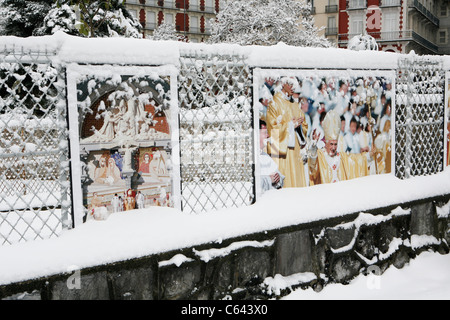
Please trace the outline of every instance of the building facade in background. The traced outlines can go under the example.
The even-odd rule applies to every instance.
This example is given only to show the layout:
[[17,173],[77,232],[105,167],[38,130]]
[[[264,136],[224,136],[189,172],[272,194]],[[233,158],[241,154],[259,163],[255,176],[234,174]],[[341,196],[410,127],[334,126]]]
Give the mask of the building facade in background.
[[312,10],[312,14],[314,15],[315,25],[318,27],[324,27],[320,33],[319,31],[319,36],[324,36],[333,44],[337,45],[338,37],[338,27],[339,11],[338,0],[311,0]]
[[203,42],[209,37],[210,33],[209,20],[214,18],[218,12],[220,7],[220,0],[130,0],[126,0],[126,6],[129,12],[138,19],[142,26],[144,31],[144,37],[152,35],[155,29],[164,22],[174,24],[178,33],[191,42]]
[[346,48],[349,40],[356,35],[367,33],[375,38],[381,51],[407,53],[413,50],[419,54],[450,54],[450,48],[449,36],[450,30],[450,1],[445,0],[311,0],[316,25],[325,27],[322,34],[339,47]]
[[450,0],[440,0],[438,8],[438,16],[440,19],[439,32],[437,37],[437,41],[439,49],[439,54],[450,54]]
[[[380,50],[401,53],[407,53],[413,50],[419,54],[450,54],[450,0],[310,0],[315,21],[315,25],[324,29],[318,34],[324,36],[338,47],[346,48],[349,40],[356,35],[367,33],[375,38]],[[144,38],[150,36],[158,25],[164,22],[174,24],[178,33],[191,42],[202,42],[208,39],[211,34],[209,20],[215,18],[224,0],[125,0],[128,11],[137,18],[143,27]]]

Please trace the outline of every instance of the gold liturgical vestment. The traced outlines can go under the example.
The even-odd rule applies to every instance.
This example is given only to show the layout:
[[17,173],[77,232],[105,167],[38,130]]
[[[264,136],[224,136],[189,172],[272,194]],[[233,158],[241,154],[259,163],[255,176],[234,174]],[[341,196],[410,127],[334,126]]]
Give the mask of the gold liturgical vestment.
[[450,166],[450,139],[448,139],[447,148],[447,166]]
[[389,136],[384,134],[380,134],[375,140],[376,152],[374,156],[377,163],[377,174],[390,173],[391,171],[391,156],[390,145]]
[[310,178],[310,185],[315,185],[319,184],[332,183],[340,181],[348,180],[368,175],[368,165],[366,153],[355,154],[339,153],[334,157],[331,157],[324,151],[320,149],[317,152],[317,159],[308,159]]
[[450,119],[447,125],[447,129],[449,133],[448,132],[447,141],[447,166],[450,166]]
[[[293,137],[289,135],[289,126],[292,126],[292,122],[293,118],[306,117],[298,104],[292,103],[285,99],[283,93],[279,92],[274,95],[273,100],[268,106],[267,115],[267,128],[271,141],[268,145],[268,152],[277,164],[280,172],[285,176],[284,187],[306,187],[306,181],[303,161],[300,154],[301,147],[297,136]],[[305,119],[301,125],[303,137],[306,137],[308,126]],[[294,146],[289,146],[291,140]]]

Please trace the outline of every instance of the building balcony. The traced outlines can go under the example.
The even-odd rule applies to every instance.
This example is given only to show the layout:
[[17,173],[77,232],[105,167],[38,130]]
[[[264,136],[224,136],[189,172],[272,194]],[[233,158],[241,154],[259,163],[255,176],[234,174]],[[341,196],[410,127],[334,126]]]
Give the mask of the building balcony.
[[177,9],[176,2],[172,1],[170,1],[164,0],[163,3],[163,8],[170,9]]
[[325,13],[337,13],[338,11],[338,5],[326,5],[325,8]]
[[380,8],[381,7],[396,7],[401,6],[401,0],[381,0]]
[[436,26],[439,27],[439,18],[431,12],[421,3],[417,0],[409,0],[408,5],[411,8],[415,9],[430,21]]
[[[438,46],[431,41],[420,35],[412,30],[406,30],[402,31],[398,31],[376,32],[368,32],[368,34],[375,38],[378,43],[401,42],[408,42],[412,41],[434,53],[438,53]],[[360,34],[338,34],[338,44],[346,46],[349,40],[355,36]]]
[[206,28],[194,27],[189,26],[186,30],[182,30],[181,26],[176,26],[176,30],[178,33],[185,34],[193,34],[197,35],[210,36],[211,34],[211,30],[210,28]]
[[186,10],[190,11],[199,12],[205,12],[214,14],[215,12],[215,7],[203,6],[197,5],[193,5],[189,4],[188,8]]
[[178,8],[175,1],[159,0],[145,0],[143,4],[138,0],[126,0],[126,5],[136,5],[140,6],[158,8],[178,10],[195,12],[211,14],[215,14],[216,12],[215,7],[195,5],[189,5],[188,8]]
[[366,0],[349,0],[348,3],[347,10],[360,10],[365,9],[367,8],[367,4]]
[[325,30],[325,36],[334,36],[338,35],[338,28],[336,27],[327,27]]
[[413,40],[424,47],[436,54],[438,53],[438,46],[429,40],[423,37],[417,33],[413,31],[411,31]]

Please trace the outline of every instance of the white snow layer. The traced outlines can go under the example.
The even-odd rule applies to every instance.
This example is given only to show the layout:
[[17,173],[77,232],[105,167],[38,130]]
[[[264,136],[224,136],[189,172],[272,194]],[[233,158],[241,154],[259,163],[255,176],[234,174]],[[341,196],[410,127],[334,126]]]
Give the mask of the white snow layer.
[[[424,252],[406,265],[401,270],[391,266],[382,275],[370,274],[368,276],[360,275],[352,281],[349,285],[335,284],[329,284],[324,287],[322,291],[318,293],[309,288],[305,290],[297,289],[283,298],[285,300],[450,300],[450,273],[448,272],[450,263],[450,254],[443,255],[433,252]],[[279,278],[267,283],[270,287],[271,291],[275,293],[300,282],[289,283],[286,279]]]
[[[242,46],[234,44],[221,44],[187,43],[176,41],[156,41],[145,39],[123,38],[118,37],[110,38],[84,38],[71,36],[60,31],[50,36],[21,38],[10,36],[1,38],[2,49],[9,50],[19,50],[26,53],[45,52],[56,52],[54,59],[67,63],[108,64],[163,65],[167,64],[178,65],[181,53],[200,52],[206,55],[211,54],[236,54],[246,57],[249,66],[258,67],[291,68],[360,69],[396,69],[398,65],[398,57],[403,56],[413,56],[414,52],[407,55],[377,51],[356,51],[338,48],[313,48],[289,46],[283,43],[272,46]],[[450,56],[440,56],[446,66],[450,66]]]
[[[405,180],[396,179],[392,174],[365,177],[333,184],[320,185],[306,188],[293,188],[270,191],[266,193],[253,205],[245,207],[221,210],[200,214],[188,214],[172,208],[156,207],[111,214],[106,221],[90,220],[77,228],[63,232],[60,237],[10,245],[0,247],[0,285],[66,272],[74,267],[83,268],[150,255],[212,242],[218,242],[235,237],[344,215],[350,213],[370,211],[370,209],[389,206],[450,193],[450,166],[445,171],[435,175],[416,177]],[[203,252],[205,260],[214,256],[216,252]],[[391,214],[405,214],[404,210],[396,209]],[[363,215],[365,224],[370,224],[368,218],[372,215]],[[175,261],[165,262],[177,264],[181,261],[178,257]],[[235,247],[229,247],[224,250],[233,251]],[[373,215],[374,222],[380,219]],[[236,246],[253,244],[243,243]]]

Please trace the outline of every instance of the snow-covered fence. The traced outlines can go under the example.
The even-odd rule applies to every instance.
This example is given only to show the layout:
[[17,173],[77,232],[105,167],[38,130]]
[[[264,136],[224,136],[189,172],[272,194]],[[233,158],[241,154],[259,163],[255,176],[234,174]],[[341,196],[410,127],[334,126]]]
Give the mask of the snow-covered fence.
[[67,124],[64,69],[60,68],[52,62],[56,55],[54,50],[25,49],[24,47],[5,44],[0,50],[0,193],[0,245],[35,239],[51,237],[59,234],[62,229],[69,227],[71,210],[68,138]]
[[445,165],[445,150],[444,146],[446,125],[445,112],[445,72],[442,59],[426,57],[409,56],[400,58],[397,71],[395,119],[395,160],[396,176],[400,178],[432,174],[442,171]]
[[180,108],[180,133],[182,201],[184,211],[200,212],[225,207],[241,206],[251,204],[254,199],[254,175],[253,142],[251,94],[251,72],[245,61],[245,57],[235,54],[206,54],[194,50],[183,53],[180,59],[180,71],[178,85],[178,92]]
[[[172,187],[165,187],[184,212],[200,212],[252,204],[257,198],[259,145],[257,95],[255,75],[264,71],[310,75],[315,73],[318,78],[328,74],[352,78],[387,73],[394,75],[393,104],[392,173],[401,179],[440,172],[445,165],[446,139],[445,83],[450,64],[446,57],[423,57],[382,52],[290,47],[283,44],[270,47],[195,44],[131,39],[82,39],[59,33],[54,36],[24,39],[5,37],[0,52],[0,243],[5,244],[56,235],[63,229],[75,225],[84,218],[89,205],[82,179],[88,177],[78,165],[87,164],[90,150],[79,148],[82,128],[84,113],[77,113],[81,103],[92,102],[87,107],[96,112],[105,107],[104,101],[77,101],[81,97],[104,96],[113,90],[117,80],[123,84],[133,75],[140,82],[132,86],[141,95],[158,95],[157,88],[148,89],[148,83],[155,81],[164,86],[165,114],[148,120],[169,119],[171,137],[145,147],[166,148],[159,151],[172,154],[171,170]],[[103,144],[93,139],[83,147],[90,148],[97,142],[101,149],[121,152],[120,159],[135,167],[140,155],[131,149],[144,146]],[[77,76],[81,67],[95,74],[83,83],[89,94],[81,93]],[[98,120],[104,116],[92,113],[90,121]],[[130,170],[128,184],[136,183]],[[143,121],[134,124],[141,129]],[[96,79],[95,72],[101,73]]]

